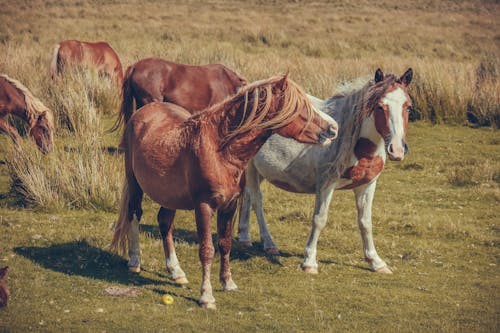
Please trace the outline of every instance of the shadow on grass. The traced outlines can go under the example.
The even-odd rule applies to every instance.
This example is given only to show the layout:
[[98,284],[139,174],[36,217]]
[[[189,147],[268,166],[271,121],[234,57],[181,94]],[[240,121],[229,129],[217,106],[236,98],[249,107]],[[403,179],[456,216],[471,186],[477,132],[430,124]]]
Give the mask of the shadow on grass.
[[[261,242],[254,242],[252,247],[249,248],[239,245],[238,241],[233,239],[233,244],[231,249],[230,260],[246,261],[254,257],[265,257],[269,262],[283,266],[284,265],[280,262],[280,258],[296,257],[302,257],[298,254],[292,254],[281,250],[279,255],[269,255],[264,250]],[[178,229],[174,229],[174,240],[177,242],[184,242],[192,245],[194,244],[198,244],[198,237],[196,232],[184,229]],[[153,225],[141,224],[140,229],[141,233],[147,234],[149,237],[157,239],[162,239],[158,227]],[[212,240],[215,246],[216,253],[218,252],[217,243],[217,234],[213,233],[212,236]]]
[[90,245],[85,241],[76,241],[65,243],[52,245],[47,247],[18,247],[14,248],[14,252],[30,260],[44,268],[65,274],[72,275],[77,275],[109,282],[112,283],[131,284],[139,286],[154,284],[175,284],[164,281],[154,280],[129,271],[126,265],[126,261],[121,257],[112,253]]

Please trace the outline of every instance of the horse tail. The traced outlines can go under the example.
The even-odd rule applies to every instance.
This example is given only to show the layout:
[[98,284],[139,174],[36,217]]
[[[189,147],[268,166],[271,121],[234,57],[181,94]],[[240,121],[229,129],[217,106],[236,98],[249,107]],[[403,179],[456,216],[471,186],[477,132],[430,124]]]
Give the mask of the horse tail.
[[114,233],[110,248],[114,252],[123,255],[126,253],[128,241],[128,236],[131,226],[131,221],[129,217],[129,210],[130,194],[128,181],[126,177],[123,186],[121,200],[118,220],[116,222],[114,226]]
[[51,61],[50,66],[50,75],[52,80],[54,80],[56,77],[58,73],[58,66],[59,54],[60,44],[56,44],[53,48]]
[[109,132],[114,132],[123,125],[124,127],[128,122],[133,113],[133,102],[134,98],[131,87],[131,77],[135,68],[135,65],[132,65],[127,68],[123,81],[121,95],[122,100],[120,110],[116,120]]

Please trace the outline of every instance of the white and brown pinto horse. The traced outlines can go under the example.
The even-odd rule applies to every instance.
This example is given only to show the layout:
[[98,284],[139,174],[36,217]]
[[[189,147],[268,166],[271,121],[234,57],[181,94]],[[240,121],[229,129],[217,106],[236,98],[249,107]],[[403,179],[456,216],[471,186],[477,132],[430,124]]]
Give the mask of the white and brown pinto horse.
[[34,140],[39,149],[45,154],[53,150],[54,119],[52,111],[45,106],[40,100],[33,96],[29,89],[17,80],[11,78],[4,74],[0,74],[0,131],[8,135],[16,144],[20,137],[16,128],[9,123],[9,117],[12,116],[19,118],[28,125],[30,135]]
[[312,225],[312,230],[305,249],[305,259],[302,265],[303,270],[310,273],[318,273],[318,264],[316,259],[317,245],[320,233],[326,224],[329,206],[334,190],[339,189],[352,189],[355,194],[358,216],[358,223],[362,239],[364,255],[372,270],[377,272],[392,273],[386,263],[379,256],[375,248],[372,233],[372,204],[378,177],[382,171],[387,156],[392,160],[399,161],[403,159],[407,151],[406,138],[408,119],[408,108],[411,103],[407,88],[412,78],[412,69],[409,69],[399,78],[391,74],[385,76],[379,68],[375,74],[375,78],[362,87],[326,100],[310,97],[316,107],[333,117],[338,122],[340,129],[338,138],[329,148],[320,150],[312,146],[308,146],[277,136],[272,136],[266,143],[250,163],[247,173],[246,188],[241,207],[239,225],[239,239],[245,246],[251,246],[249,227],[250,206],[252,206],[257,215],[263,247],[269,254],[277,254],[278,250],[267,227],[262,206],[262,195],[260,191],[260,183],[264,179],[284,190],[300,193],[315,193],[316,197]]
[[118,55],[112,47],[106,42],[89,42],[74,40],[67,40],[55,45],[53,49],[50,67],[50,74],[52,79],[55,79],[57,75],[61,74],[65,68],[76,68],[81,67],[94,69],[99,73],[101,73],[111,78],[120,88],[123,81],[123,72],[121,62]]
[[235,95],[201,112],[192,115],[184,109],[172,103],[151,103],[136,111],[126,125],[121,146],[124,152],[126,178],[122,195],[120,211],[111,247],[124,253],[128,245],[129,260],[128,265],[132,271],[140,271],[139,224],[142,213],[141,203],[144,192],[161,206],[157,216],[165,252],[167,269],[176,283],[187,283],[186,275],[180,266],[175,251],[173,237],[173,221],[176,210],[195,210],[196,223],[199,240],[199,253],[203,272],[200,305],[206,308],[216,308],[210,280],[210,269],[214,254],[210,224],[211,217],[217,212],[218,245],[221,256],[220,277],[224,290],[229,291],[237,288],[231,277],[229,260],[232,238],[232,221],[237,205],[237,200],[243,190],[243,173],[251,159],[270,136],[274,133],[306,143],[328,145],[337,133],[337,124],[332,118],[316,110],[307,97],[296,84],[284,76],[257,82],[244,87]]
[[247,84],[247,80],[226,66],[221,64],[195,65],[181,64],[157,58],[146,58],[140,60],[128,67],[125,73],[122,89],[122,100],[120,113],[123,117],[118,119],[112,130],[117,129],[121,123],[126,124],[134,111],[134,99],[137,109],[151,102],[167,102],[179,105],[191,113],[202,110],[223,100],[227,97],[236,93],[239,88]]

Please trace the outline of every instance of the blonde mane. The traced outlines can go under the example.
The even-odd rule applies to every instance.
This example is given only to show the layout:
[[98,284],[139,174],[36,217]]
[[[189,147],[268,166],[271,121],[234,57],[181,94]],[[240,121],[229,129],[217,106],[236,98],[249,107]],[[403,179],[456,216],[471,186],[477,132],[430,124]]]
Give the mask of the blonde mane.
[[[305,108],[307,112],[307,121],[306,128],[312,119],[315,108],[300,87],[286,76],[278,76],[263,80],[257,81],[241,88],[238,93],[213,106],[209,107],[206,111],[199,114],[208,117],[214,113],[220,113],[220,109],[233,110],[241,106],[242,120],[236,128],[228,132],[222,134],[222,147],[239,135],[246,133],[254,129],[276,129],[289,125],[298,115],[296,109]],[[272,90],[273,86],[283,80],[284,88],[280,96],[273,96]],[[281,106],[279,110],[272,110],[273,99],[277,98],[281,100]],[[267,120],[269,113],[274,111],[278,111],[271,118]]]
[[2,77],[18,89],[23,93],[26,106],[27,117],[30,122],[30,127],[35,123],[38,116],[44,112],[47,118],[48,122],[52,129],[54,129],[54,119],[52,111],[47,107],[37,98],[33,95],[27,87],[17,80],[11,78],[5,74],[0,74],[0,77]]

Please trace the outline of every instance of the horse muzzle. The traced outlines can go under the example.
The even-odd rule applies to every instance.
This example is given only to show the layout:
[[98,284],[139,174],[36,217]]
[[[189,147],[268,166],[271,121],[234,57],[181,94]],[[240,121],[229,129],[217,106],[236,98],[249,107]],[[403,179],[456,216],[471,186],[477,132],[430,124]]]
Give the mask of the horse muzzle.
[[393,161],[402,161],[408,152],[408,145],[403,140],[400,145],[392,143],[394,142],[390,142],[387,146],[387,151],[389,159]]
[[329,145],[333,140],[337,138],[338,134],[338,130],[336,126],[332,125],[326,130],[327,131],[321,132],[318,136],[318,143],[325,147]]

